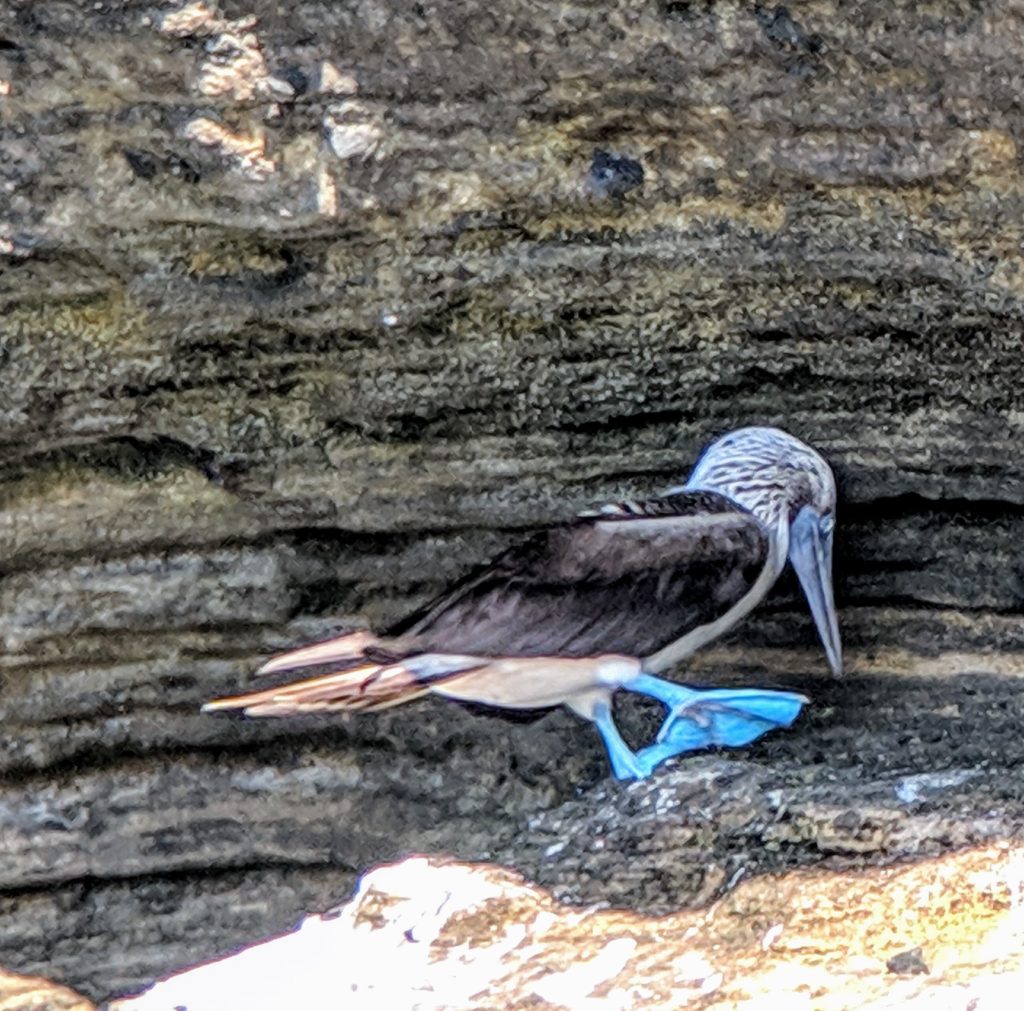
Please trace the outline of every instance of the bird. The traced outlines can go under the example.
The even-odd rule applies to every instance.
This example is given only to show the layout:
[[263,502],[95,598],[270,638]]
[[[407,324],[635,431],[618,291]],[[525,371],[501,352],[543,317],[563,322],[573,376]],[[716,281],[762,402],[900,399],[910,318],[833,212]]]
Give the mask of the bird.
[[[791,725],[808,699],[795,692],[755,688],[690,688],[660,676],[736,625],[763,599],[789,561],[795,569],[833,674],[842,673],[841,643],[832,588],[832,553],[837,488],[829,465],[814,449],[779,428],[760,426],[735,429],[709,444],[684,483],[642,500],[610,503],[532,533],[381,634],[361,630],[283,653],[264,664],[256,674],[277,674],[331,664],[329,673],[206,703],[203,711],[240,710],[249,716],[279,716],[312,712],[382,710],[431,693],[458,700],[517,710],[565,706],[596,725],[616,779],[644,779],[669,757],[709,746],[743,746],[769,730]],[[630,749],[613,721],[611,699],[619,688],[657,699],[668,711],[654,742],[637,753]]]

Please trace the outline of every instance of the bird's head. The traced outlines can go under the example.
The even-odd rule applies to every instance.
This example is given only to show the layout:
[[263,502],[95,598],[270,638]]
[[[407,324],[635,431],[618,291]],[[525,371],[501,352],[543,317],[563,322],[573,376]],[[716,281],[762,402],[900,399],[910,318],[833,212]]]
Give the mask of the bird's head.
[[834,477],[828,464],[815,450],[784,431],[770,427],[750,427],[732,431],[709,445],[697,462],[684,488],[691,490],[703,489],[718,492],[748,509],[764,524],[775,543],[780,561],[787,556],[797,574],[834,675],[842,672],[841,643],[834,603],[832,580],[833,533],[835,520],[836,491]]

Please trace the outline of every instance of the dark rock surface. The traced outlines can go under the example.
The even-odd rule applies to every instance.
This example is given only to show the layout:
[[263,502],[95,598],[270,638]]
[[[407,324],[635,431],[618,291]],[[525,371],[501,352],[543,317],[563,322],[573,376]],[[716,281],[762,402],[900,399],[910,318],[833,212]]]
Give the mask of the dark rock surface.
[[[707,900],[742,872],[795,865],[887,862],[1020,833],[1024,807],[1021,681],[1024,380],[1024,188],[1020,173],[1024,15],[1017,4],[797,3],[780,10],[732,3],[574,3],[272,4],[257,0],[223,6],[12,2],[0,9],[0,677],[0,965],[55,977],[98,997],[291,924],[301,912],[336,902],[366,865],[412,851],[500,859],[568,897],[658,911]],[[199,715],[201,701],[244,685],[264,654],[353,623],[386,621],[528,528],[607,498],[658,488],[684,474],[703,440],[737,423],[782,423],[833,460],[843,490],[836,567],[850,677],[831,682],[791,583],[687,675],[694,680],[798,685],[815,701],[796,729],[741,753],[691,761],[693,786],[626,791],[607,782],[597,735],[561,711],[522,726],[433,701],[374,717],[257,724]],[[639,162],[644,186],[599,200],[586,185],[595,148]],[[654,717],[638,710],[625,724],[641,735]]]

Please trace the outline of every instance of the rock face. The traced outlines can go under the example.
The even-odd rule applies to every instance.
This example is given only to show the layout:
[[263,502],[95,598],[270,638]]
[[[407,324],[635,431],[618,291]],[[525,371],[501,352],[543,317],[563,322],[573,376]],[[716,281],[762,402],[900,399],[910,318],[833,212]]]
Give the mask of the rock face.
[[43,979],[10,973],[0,969],[0,1006],[5,1011],[95,1011],[93,1004],[68,989],[53,984]]
[[495,1007],[629,1011],[634,1008],[771,1009],[781,1005],[828,1011],[856,1008],[973,1008],[988,1011],[1012,1007],[1024,975],[1024,929],[1019,902],[1024,849],[1002,845],[965,852],[903,868],[851,873],[794,872],[747,881],[707,910],[653,918],[625,911],[567,909],[503,869],[413,858],[366,875],[353,900],[327,917],[309,917],[296,931],[161,982],[138,997],[111,1004],[111,1011],[217,1011],[237,1003],[241,993],[252,1010],[299,1006],[312,1011],[389,1007],[436,1011]]
[[[340,900],[365,866],[412,851],[503,861],[569,898],[661,912],[712,900],[741,872],[885,862],[1018,835],[1024,822],[1021,584],[1024,192],[1019,166],[1022,12],[1017,4],[802,3],[787,9],[742,4],[485,2],[105,5],[8,3],[0,11],[0,468],[0,717],[0,965],[54,976],[98,998],[293,924],[301,913]],[[345,627],[389,620],[528,528],[604,499],[659,488],[684,473],[702,442],[732,425],[781,423],[833,460],[843,491],[835,566],[850,676],[831,682],[792,583],[684,675],[695,682],[795,685],[814,698],[799,726],[737,755],[697,757],[655,789],[629,794],[607,782],[597,735],[560,711],[523,726],[431,701],[379,716],[255,723],[199,715],[201,701],[245,685],[264,654]],[[634,735],[650,732],[652,713],[625,713]]]

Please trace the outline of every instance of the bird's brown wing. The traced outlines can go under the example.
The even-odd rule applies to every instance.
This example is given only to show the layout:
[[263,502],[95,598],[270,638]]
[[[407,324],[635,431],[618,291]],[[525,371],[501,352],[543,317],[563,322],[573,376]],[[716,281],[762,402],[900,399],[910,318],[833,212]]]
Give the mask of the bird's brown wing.
[[695,492],[615,505],[529,537],[379,638],[362,631],[287,653],[264,665],[267,673],[323,664],[336,666],[330,674],[213,702],[206,709],[243,709],[252,716],[346,709],[380,709],[412,699],[439,683],[452,681],[487,666],[487,658],[544,656],[570,658],[616,652],[643,658],[726,613],[749,592],[766,564],[769,548],[766,533],[754,516],[718,494]]
[[722,616],[749,592],[768,559],[767,532],[753,515],[722,496],[709,492],[685,492],[641,502],[612,505],[529,537],[389,631],[384,640],[397,639],[415,651],[497,656],[586,656],[609,652],[646,657],[693,630]]

